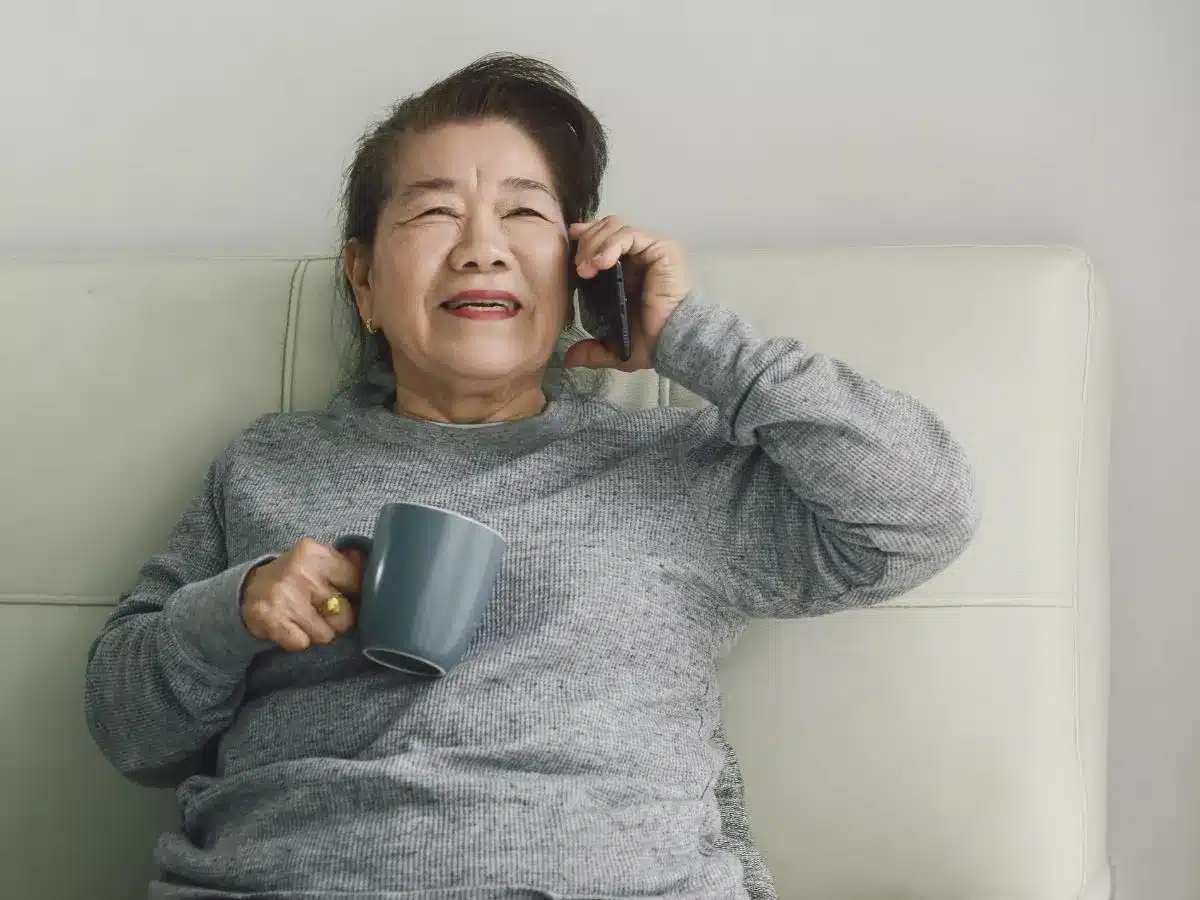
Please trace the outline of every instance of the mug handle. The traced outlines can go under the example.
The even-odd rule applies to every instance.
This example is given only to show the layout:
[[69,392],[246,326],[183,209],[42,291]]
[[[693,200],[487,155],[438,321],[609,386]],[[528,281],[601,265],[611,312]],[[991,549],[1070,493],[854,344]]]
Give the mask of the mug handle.
[[364,535],[352,534],[338,537],[333,543],[333,548],[339,552],[350,550],[358,551],[363,556],[364,562],[370,557],[373,549],[373,539]]

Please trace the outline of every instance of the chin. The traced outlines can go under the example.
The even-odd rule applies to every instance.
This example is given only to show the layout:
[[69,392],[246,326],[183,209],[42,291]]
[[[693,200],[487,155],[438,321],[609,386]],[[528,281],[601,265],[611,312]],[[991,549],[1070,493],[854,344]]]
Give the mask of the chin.
[[524,377],[544,367],[541,360],[511,353],[494,352],[485,354],[462,354],[451,360],[447,360],[445,368],[454,378],[468,381],[497,382]]
[[496,384],[510,380],[538,378],[549,362],[555,345],[544,338],[536,340],[513,340],[512,336],[490,335],[474,335],[469,338],[445,342],[441,346],[433,345],[426,348],[426,358],[450,380]]

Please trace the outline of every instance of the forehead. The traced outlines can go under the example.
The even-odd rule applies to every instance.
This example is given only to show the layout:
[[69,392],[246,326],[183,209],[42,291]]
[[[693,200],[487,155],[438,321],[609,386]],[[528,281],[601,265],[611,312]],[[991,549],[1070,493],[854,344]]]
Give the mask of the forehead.
[[397,188],[415,181],[448,179],[468,187],[502,183],[514,179],[528,179],[552,184],[552,174],[549,165],[537,143],[522,128],[496,119],[442,125],[408,137],[403,142],[393,172]]

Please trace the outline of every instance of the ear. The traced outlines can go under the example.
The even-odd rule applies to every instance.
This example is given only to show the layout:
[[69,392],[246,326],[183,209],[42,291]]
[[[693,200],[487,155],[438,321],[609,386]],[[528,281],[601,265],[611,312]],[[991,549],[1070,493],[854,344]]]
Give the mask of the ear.
[[374,317],[374,300],[372,287],[370,250],[355,238],[345,245],[343,256],[343,267],[345,275],[354,293],[356,305],[363,320]]

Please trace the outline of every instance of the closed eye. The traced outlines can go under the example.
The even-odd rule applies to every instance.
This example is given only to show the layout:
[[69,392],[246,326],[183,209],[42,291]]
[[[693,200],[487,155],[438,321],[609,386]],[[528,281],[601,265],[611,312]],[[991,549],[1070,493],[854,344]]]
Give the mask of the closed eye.
[[436,207],[424,211],[419,214],[418,218],[421,217],[439,215],[447,215],[451,216],[455,215],[455,211],[447,207]]
[[526,207],[522,207],[513,210],[506,215],[511,216],[534,216],[540,218],[546,218],[540,212],[534,209]]

